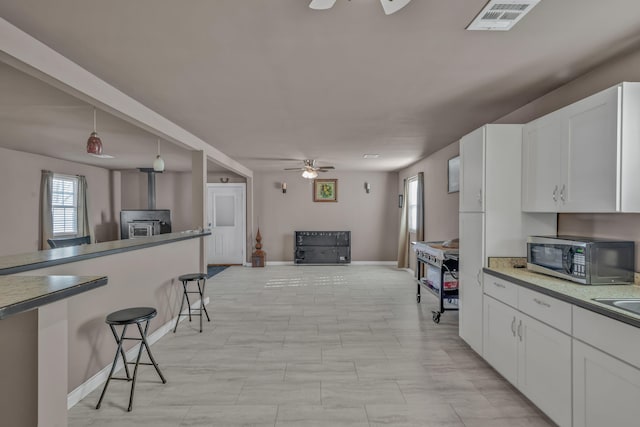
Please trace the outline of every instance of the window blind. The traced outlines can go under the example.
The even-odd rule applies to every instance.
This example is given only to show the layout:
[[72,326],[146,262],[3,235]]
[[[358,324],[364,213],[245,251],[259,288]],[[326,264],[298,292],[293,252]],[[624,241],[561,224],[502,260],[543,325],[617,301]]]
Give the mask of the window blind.
[[77,197],[78,181],[77,177],[70,177],[54,175],[52,185],[52,202],[53,232],[54,236],[59,235],[77,235]]

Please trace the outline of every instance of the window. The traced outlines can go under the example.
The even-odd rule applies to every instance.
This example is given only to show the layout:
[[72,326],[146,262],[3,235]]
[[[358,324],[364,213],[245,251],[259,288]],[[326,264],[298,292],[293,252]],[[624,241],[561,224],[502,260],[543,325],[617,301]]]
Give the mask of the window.
[[418,199],[418,182],[417,177],[413,177],[409,179],[408,188],[408,198],[407,202],[408,210],[408,227],[410,233],[415,233],[417,230]]
[[78,179],[77,177],[54,174],[52,184],[52,191],[51,198],[53,225],[53,236],[77,236],[78,231],[77,216],[77,211]]

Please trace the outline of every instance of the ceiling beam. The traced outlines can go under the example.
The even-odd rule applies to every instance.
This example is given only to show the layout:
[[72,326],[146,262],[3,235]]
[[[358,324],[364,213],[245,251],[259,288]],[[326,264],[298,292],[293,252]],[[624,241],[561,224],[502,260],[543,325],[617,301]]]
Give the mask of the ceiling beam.
[[242,176],[249,178],[253,177],[253,172],[249,169],[212,146],[109,84],[0,17],[0,60],[75,97],[161,138],[192,150],[203,151],[209,159]]

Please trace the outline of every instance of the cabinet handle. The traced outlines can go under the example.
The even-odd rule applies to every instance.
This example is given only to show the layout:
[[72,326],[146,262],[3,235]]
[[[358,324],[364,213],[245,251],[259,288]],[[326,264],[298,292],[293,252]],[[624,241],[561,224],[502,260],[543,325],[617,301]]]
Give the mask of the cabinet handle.
[[556,202],[557,200],[557,194],[558,188],[557,184],[554,188],[552,195],[553,201]]
[[551,308],[551,306],[550,304],[538,299],[539,298],[534,298],[534,302],[535,302],[539,305],[549,308]]
[[563,184],[560,191],[560,199],[563,201],[561,202],[565,202],[565,184]]
[[493,282],[495,286],[501,288],[505,289],[506,287],[505,285],[497,282]]
[[514,316],[512,321],[511,326],[512,333],[515,338],[516,335],[516,329],[515,325],[516,321],[516,317]]
[[522,332],[522,320],[520,320],[518,326],[517,333],[520,341],[524,340],[523,339]]

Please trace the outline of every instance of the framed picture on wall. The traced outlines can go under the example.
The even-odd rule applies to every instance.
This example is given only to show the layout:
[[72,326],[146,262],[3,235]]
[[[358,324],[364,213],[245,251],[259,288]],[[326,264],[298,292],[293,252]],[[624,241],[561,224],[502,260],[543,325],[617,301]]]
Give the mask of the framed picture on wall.
[[338,180],[336,179],[315,179],[313,187],[314,191],[314,202],[337,202]]
[[448,193],[452,193],[459,192],[460,188],[459,172],[460,168],[460,157],[456,156],[448,160]]

